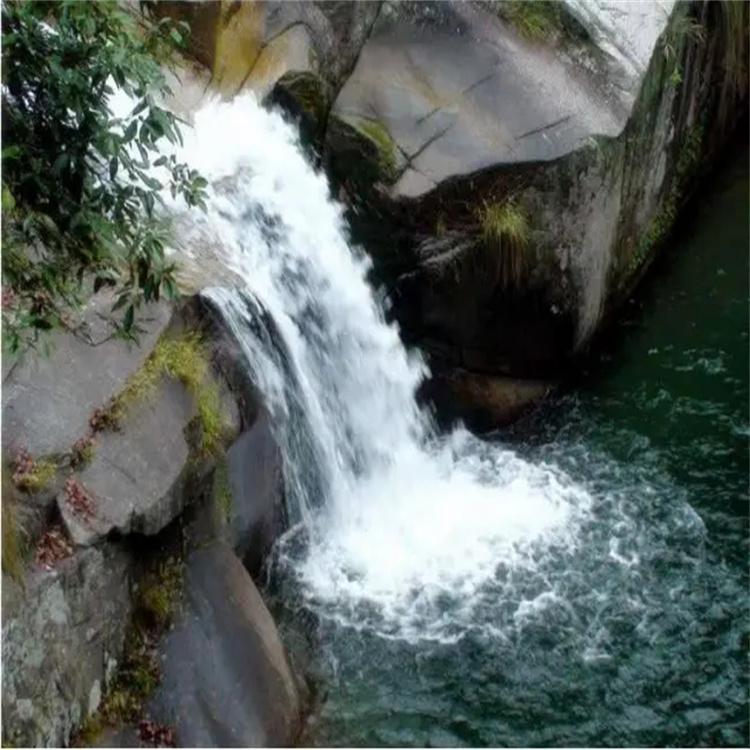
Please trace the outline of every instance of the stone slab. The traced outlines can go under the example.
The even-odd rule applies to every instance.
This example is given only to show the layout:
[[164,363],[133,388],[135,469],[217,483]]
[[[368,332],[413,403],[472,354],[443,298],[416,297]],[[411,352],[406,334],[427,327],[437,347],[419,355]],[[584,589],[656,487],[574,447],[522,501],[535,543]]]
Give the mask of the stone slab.
[[125,417],[120,431],[100,433],[97,437],[92,460],[78,478],[93,500],[93,517],[85,518],[69,506],[62,493],[58,500],[64,522],[75,543],[79,545],[92,545],[114,531],[124,534],[135,532],[151,535],[157,533],[179,514],[185,501],[182,482],[189,451],[183,430],[194,413],[193,401],[182,384],[164,378],[153,396],[132,407]]
[[[30,353],[13,367],[4,379],[2,393],[2,447],[5,452],[12,446],[24,447],[34,456],[67,452],[76,440],[86,434],[91,414],[122,388],[130,375],[141,366],[169,321],[171,308],[167,303],[146,307],[138,321],[147,329],[136,346],[120,341],[109,341],[98,346],[92,346],[66,332],[61,332],[53,338],[54,348],[49,358]],[[97,315],[110,311],[113,298],[101,293],[93,297],[83,314],[83,320],[91,326],[91,336],[95,342],[107,335]]]

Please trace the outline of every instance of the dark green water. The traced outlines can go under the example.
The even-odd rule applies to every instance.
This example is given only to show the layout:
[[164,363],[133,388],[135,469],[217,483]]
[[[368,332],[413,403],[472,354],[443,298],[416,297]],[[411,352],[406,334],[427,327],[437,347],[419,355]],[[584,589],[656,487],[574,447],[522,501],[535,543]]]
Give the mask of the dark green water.
[[[530,460],[558,465],[595,497],[576,549],[546,549],[534,573],[518,577],[516,601],[489,601],[484,618],[497,624],[495,636],[479,627],[454,643],[388,640],[323,620],[318,624],[316,666],[326,695],[311,722],[306,741],[316,745],[679,746],[748,746],[748,659],[750,616],[748,589],[748,439],[750,435],[748,392],[748,154],[743,150],[707,187],[673,241],[673,247],[593,355],[578,386],[498,439]],[[529,616],[518,617],[521,601],[541,603]],[[498,567],[497,576],[513,577],[514,571]]]

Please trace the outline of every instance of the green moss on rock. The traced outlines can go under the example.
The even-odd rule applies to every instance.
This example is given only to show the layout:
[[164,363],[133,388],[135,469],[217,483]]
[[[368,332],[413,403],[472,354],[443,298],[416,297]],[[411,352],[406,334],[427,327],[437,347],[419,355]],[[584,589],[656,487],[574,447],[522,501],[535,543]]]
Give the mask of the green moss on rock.
[[366,189],[378,182],[391,186],[398,178],[398,147],[384,123],[377,119],[363,117],[351,114],[334,114],[330,119],[328,131],[328,149],[332,174],[338,181],[353,183],[361,189]]
[[308,71],[290,71],[280,78],[265,100],[268,105],[280,107],[295,117],[299,117],[301,134],[303,141],[317,145],[322,137],[331,103],[330,87],[318,76]]

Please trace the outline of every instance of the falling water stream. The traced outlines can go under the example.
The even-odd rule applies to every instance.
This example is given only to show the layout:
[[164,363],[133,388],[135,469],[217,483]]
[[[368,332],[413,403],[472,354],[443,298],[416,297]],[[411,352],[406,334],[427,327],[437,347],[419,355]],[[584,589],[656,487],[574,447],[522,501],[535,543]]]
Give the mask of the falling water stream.
[[[651,351],[647,328],[632,339],[591,395],[568,395],[508,434],[482,441],[461,428],[441,435],[415,403],[414,392],[426,369],[419,356],[406,352],[366,279],[368,260],[350,241],[341,206],[331,199],[326,179],[305,161],[293,127],[244,96],[231,103],[206,105],[186,135],[185,158],[213,181],[207,213],[195,215],[178,237],[182,253],[210,238],[215,251],[242,282],[238,288],[208,290],[242,346],[248,365],[268,403],[284,458],[287,498],[294,526],[277,546],[273,570],[282,624],[306,617],[314,624],[313,668],[322,689],[306,742],[339,745],[468,745],[741,744],[747,741],[747,289],[718,273],[747,275],[747,236],[717,239],[709,253],[697,240],[692,250],[705,256],[700,301],[686,305]],[[714,339],[700,318],[730,303],[743,309],[714,318],[723,335]],[[693,394],[679,390],[678,380],[706,384]],[[695,313],[698,326],[681,329],[679,318]],[[689,419],[694,449],[685,443]],[[709,301],[712,284],[721,290]]]

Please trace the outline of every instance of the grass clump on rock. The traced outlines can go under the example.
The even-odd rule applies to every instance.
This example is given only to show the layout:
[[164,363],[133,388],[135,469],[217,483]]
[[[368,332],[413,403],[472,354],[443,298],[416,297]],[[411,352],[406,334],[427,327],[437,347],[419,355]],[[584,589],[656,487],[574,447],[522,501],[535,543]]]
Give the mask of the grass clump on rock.
[[142,367],[131,376],[124,389],[103,409],[99,410],[92,416],[91,425],[94,431],[116,428],[124,416],[128,408],[153,396],[161,380],[164,376],[180,381],[194,399],[200,424],[200,451],[205,454],[216,454],[220,452],[224,427],[224,422],[219,393],[211,375],[207,347],[197,333],[191,332],[175,338],[161,338]]
[[560,3],[547,0],[501,0],[491,3],[495,12],[507,21],[525,39],[536,42],[548,40],[562,29],[562,19]]
[[502,202],[485,203],[479,212],[480,229],[484,254],[490,261],[489,265],[498,282],[504,287],[518,286],[524,274],[526,249],[528,244],[529,226],[525,212],[512,198]]
[[56,473],[56,464],[48,459],[35,459],[25,450],[21,450],[13,457],[12,482],[17,488],[28,493],[38,493],[50,484]]

